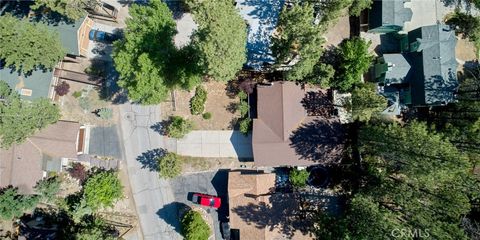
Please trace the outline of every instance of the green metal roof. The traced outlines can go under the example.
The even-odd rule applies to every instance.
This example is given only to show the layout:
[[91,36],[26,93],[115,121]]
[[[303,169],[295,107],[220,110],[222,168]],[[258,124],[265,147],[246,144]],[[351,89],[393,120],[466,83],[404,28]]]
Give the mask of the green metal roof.
[[12,70],[8,68],[0,68],[0,81],[5,81],[11,88],[20,93],[21,88],[30,89],[32,92],[31,96],[27,96],[21,95],[22,99],[30,100],[42,97],[48,97],[52,79],[53,75],[53,71],[47,71],[45,72],[40,70],[34,71],[29,76],[25,77],[24,75],[17,72],[12,72]]
[[47,23],[47,27],[52,30],[58,32],[62,45],[66,50],[68,54],[80,55],[80,52],[78,44],[78,31],[83,22],[86,17],[82,17],[74,22],[68,23],[62,21],[58,23],[48,24]]
[[402,54],[396,53],[398,54],[384,54],[383,57],[388,67],[385,77],[385,85],[406,83],[406,80],[407,76],[411,68],[411,66],[410,65]]
[[372,7],[369,12],[369,29],[373,31],[378,28],[380,32],[384,32],[397,31],[403,29],[404,23],[411,20],[412,16],[412,10],[404,7],[404,3],[411,0],[377,0],[373,2]]
[[456,61],[455,54],[456,39],[454,31],[447,26],[442,24],[436,24],[438,25],[424,26],[409,33],[410,42],[418,45],[414,51],[410,53],[412,64],[415,68],[415,75],[410,81],[412,85],[412,103],[415,105],[444,105],[454,101],[454,95],[458,86],[456,70],[458,65]]

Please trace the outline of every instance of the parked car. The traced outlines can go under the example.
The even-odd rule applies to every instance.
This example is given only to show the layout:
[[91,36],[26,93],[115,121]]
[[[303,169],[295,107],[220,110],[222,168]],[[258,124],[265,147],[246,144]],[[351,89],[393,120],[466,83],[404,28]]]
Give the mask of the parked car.
[[217,209],[220,207],[221,203],[221,199],[218,197],[205,194],[198,193],[194,193],[192,197],[192,202],[203,206],[212,207]]
[[114,41],[119,39],[121,37],[118,35],[114,34],[98,30],[99,29],[91,29],[89,33],[89,39],[93,41],[101,42],[106,43],[111,43]]

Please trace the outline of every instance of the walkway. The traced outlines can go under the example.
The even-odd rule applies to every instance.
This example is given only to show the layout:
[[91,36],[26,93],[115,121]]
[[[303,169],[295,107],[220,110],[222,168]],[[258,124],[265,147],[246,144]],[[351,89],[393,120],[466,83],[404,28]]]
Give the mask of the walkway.
[[246,136],[238,131],[193,131],[183,138],[176,141],[176,152],[180,155],[196,157],[222,157],[245,158],[251,158],[253,157],[251,141],[251,135]]

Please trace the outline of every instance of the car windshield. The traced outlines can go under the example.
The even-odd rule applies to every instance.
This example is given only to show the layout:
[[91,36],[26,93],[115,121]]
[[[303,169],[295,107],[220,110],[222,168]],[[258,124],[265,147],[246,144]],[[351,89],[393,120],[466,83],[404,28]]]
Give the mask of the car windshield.
[[213,198],[210,198],[210,206],[214,206],[215,201],[214,200]]

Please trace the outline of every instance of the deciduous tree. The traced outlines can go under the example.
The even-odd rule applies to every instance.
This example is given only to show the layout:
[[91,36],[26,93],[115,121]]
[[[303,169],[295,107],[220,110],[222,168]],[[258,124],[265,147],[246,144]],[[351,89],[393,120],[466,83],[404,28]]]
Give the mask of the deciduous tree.
[[103,171],[98,173],[97,173],[87,179],[84,188],[84,197],[87,206],[95,210],[101,207],[112,207],[115,201],[123,197],[123,187],[118,177],[116,172],[110,171]]
[[8,148],[15,143],[22,143],[28,137],[34,134],[36,131],[44,128],[50,124],[55,123],[60,117],[59,109],[48,100],[43,98],[30,101],[24,101],[20,99],[18,93],[11,91],[7,84],[0,84],[0,93],[5,94],[9,92],[9,95],[0,101],[0,126],[0,146],[3,148]]
[[338,69],[336,69],[336,75],[332,84],[333,86],[341,91],[346,92],[351,91],[355,85],[360,84],[362,76],[369,68],[373,59],[373,55],[369,51],[369,47],[371,43],[364,40],[358,37],[353,37],[355,38],[345,40],[341,43],[339,47],[338,52],[340,59]]

